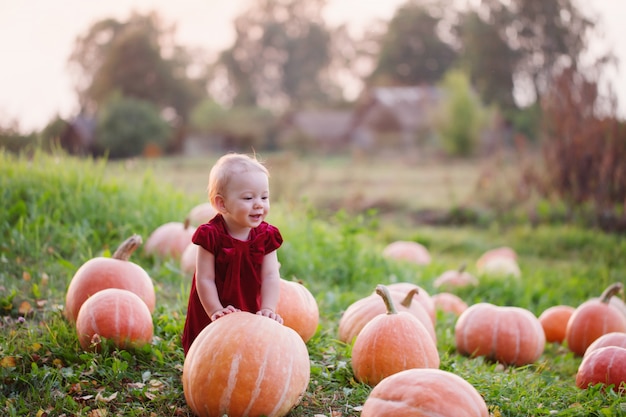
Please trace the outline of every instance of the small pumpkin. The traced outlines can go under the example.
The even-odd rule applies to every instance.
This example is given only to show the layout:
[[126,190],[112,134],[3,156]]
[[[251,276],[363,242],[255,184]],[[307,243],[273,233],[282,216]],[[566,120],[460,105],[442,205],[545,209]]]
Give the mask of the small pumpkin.
[[302,338],[305,343],[309,341],[316,332],[319,322],[319,310],[317,302],[315,298],[312,294],[302,283],[295,281],[289,281],[281,278],[280,283],[280,294],[277,306],[276,311],[284,320],[283,324],[295,330]]
[[[377,316],[386,313],[386,309],[385,304],[381,297],[375,293],[360,299],[351,304],[343,313],[338,326],[339,336],[339,340],[345,343],[352,343],[356,337],[367,323]],[[411,288],[404,292],[398,289],[391,291],[396,307],[399,311],[405,311],[414,315],[426,328],[431,337],[435,343],[437,339],[435,329],[430,316],[419,302],[415,302],[419,287],[415,286],[411,286]]]
[[626,349],[618,346],[608,346],[600,348],[594,350],[584,357],[578,369],[576,376],[576,386],[582,389],[585,389],[592,385],[601,384],[612,387],[615,392],[626,393]]
[[583,356],[584,357],[591,353],[593,351],[600,348],[610,346],[614,346],[621,347],[626,349],[626,333],[620,332],[611,332],[603,335],[597,338],[586,350]]
[[495,259],[501,259],[503,258],[517,261],[517,254],[515,250],[507,246],[501,246],[486,251],[478,258],[476,262],[476,266],[478,270],[482,270],[487,263]]
[[106,257],[96,257],[87,261],[76,271],[71,280],[66,293],[64,312],[65,317],[71,322],[75,322],[80,308],[85,301],[99,291],[109,288],[118,288],[128,290],[138,295],[146,304],[150,312],[154,312],[156,300],[154,285],[151,278],[143,268],[129,260],[130,256],[141,244],[143,239],[138,235],[132,235],[121,244],[110,258]]
[[435,279],[432,286],[437,289],[445,289],[460,288],[479,285],[476,277],[466,271],[466,264],[462,264],[457,270],[448,270],[444,272]]
[[392,296],[387,288],[382,285],[378,285],[375,292],[383,299],[388,314],[378,315],[365,325],[354,341],[352,352],[351,363],[355,378],[361,382],[374,386],[386,377],[403,370],[414,368],[439,368],[440,360],[436,345],[422,323],[414,316],[406,312],[398,312],[395,308]]
[[189,243],[181,255],[180,262],[181,271],[185,274],[191,275],[195,272],[197,255],[198,251],[198,245],[193,243]]
[[98,292],[85,301],[81,307],[76,320],[76,330],[81,347],[85,350],[100,350],[103,339],[112,342],[115,347],[122,349],[139,348],[151,342],[153,335],[153,323],[151,313],[145,303],[134,293],[127,290],[115,288],[108,288]]
[[611,298],[622,291],[624,285],[618,282],[607,287],[600,297],[586,301],[576,308],[569,320],[566,329],[566,335],[565,339],[568,347],[573,353],[579,356],[583,356],[586,350],[593,341],[604,334],[612,332],[626,332],[626,317],[616,308],[609,304]]
[[150,234],[145,243],[144,250],[146,254],[155,256],[162,259],[171,258],[179,260],[183,252],[191,241],[196,229],[196,228],[190,225],[188,218],[183,222],[170,222],[163,224],[158,227]]
[[395,241],[387,245],[383,250],[382,254],[385,258],[410,262],[419,265],[428,265],[431,261],[431,256],[426,247],[416,242],[398,240],[400,241]]
[[198,417],[249,416],[283,417],[299,402],[309,383],[310,371],[310,361],[305,343],[294,330],[269,318],[246,312],[235,312],[225,316],[207,326],[193,342],[184,361],[182,379],[184,394],[187,404]]
[[438,369],[421,368],[419,369],[408,369],[388,376],[373,388],[363,405],[361,417],[437,416],[444,417],[489,417],[488,408],[483,398],[474,386],[459,376],[450,372]]
[[551,342],[562,343],[565,339],[567,324],[575,309],[574,307],[566,305],[557,305],[548,308],[542,312],[538,318],[544,330],[547,342]]
[[208,222],[217,214],[217,210],[214,208],[210,202],[205,202],[197,205],[193,207],[190,211],[187,216],[190,226],[197,227]]
[[518,307],[498,306],[488,303],[478,303],[471,306],[460,315],[455,326],[455,337],[457,349],[461,354],[473,357],[480,356],[505,364],[519,366],[534,363],[543,353],[545,346],[545,335],[541,325],[533,313],[526,309]]
[[517,259],[517,253],[509,247],[504,246],[493,249],[487,251],[480,256],[476,263],[477,270],[479,275],[485,275],[499,278],[506,277],[521,278],[521,271]]
[[456,295],[448,292],[443,292],[432,295],[431,297],[435,305],[436,309],[442,311],[446,313],[450,313],[458,316],[464,312],[468,307],[467,303],[460,298]]

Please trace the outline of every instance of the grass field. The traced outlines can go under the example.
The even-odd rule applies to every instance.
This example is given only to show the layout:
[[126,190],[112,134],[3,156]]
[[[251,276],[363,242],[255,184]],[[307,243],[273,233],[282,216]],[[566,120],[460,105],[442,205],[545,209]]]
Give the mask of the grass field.
[[[506,244],[518,251],[522,280],[481,278],[479,286],[456,291],[470,305],[481,301],[523,307],[538,315],[552,304],[577,305],[601,293],[611,282],[624,282],[626,270],[626,242],[622,236],[605,234],[568,225],[482,223],[480,227],[427,225],[408,221],[413,211],[451,207],[476,201],[477,187],[486,177],[503,181],[504,175],[494,175],[495,162],[371,160],[297,158],[291,155],[269,155],[265,158],[272,172],[273,204],[269,221],[279,226],[286,243],[278,250],[284,279],[299,278],[315,296],[320,309],[320,327],[307,345],[311,359],[311,381],[302,402],[290,412],[290,417],[358,417],[371,388],[355,380],[350,365],[350,346],[337,341],[337,324],[344,310],[356,300],[371,293],[377,284],[410,281],[434,295],[433,280],[443,272],[467,262],[469,272],[476,272],[474,262],[485,250]],[[190,279],[175,260],[158,260],[139,251],[131,258],[151,275],[157,291],[157,308],[153,316],[156,337],[151,345],[137,351],[107,350],[99,354],[81,351],[74,329],[62,316],[65,289],[80,264],[95,256],[108,256],[122,240],[134,232],[145,237],[159,225],[171,221],[181,221],[195,204],[205,201],[206,176],[217,155],[190,159],[156,159],[106,163],[37,154],[30,158],[0,154],[0,305],[3,314],[0,323],[0,416],[190,416],[180,381],[183,359],[180,341]],[[625,397],[596,387],[582,391],[573,382],[580,360],[564,346],[549,343],[537,363],[520,367],[507,367],[478,358],[471,359],[455,353],[454,316],[438,313],[436,328],[441,367],[468,380],[483,396],[493,416],[626,416]],[[428,248],[433,262],[422,266],[390,261],[380,256],[385,244],[397,239],[415,240]]]

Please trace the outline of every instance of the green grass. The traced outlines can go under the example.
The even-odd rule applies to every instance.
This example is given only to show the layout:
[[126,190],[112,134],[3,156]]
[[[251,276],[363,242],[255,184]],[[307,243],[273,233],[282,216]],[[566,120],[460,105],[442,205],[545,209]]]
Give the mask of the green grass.
[[[134,232],[146,238],[160,223],[182,220],[192,206],[202,201],[210,162],[190,161],[194,175],[187,175],[184,161],[157,160],[108,163],[35,153],[28,158],[0,154],[0,409],[2,416],[113,416],[189,416],[180,381],[183,359],[180,341],[190,280],[174,261],[160,261],[137,251],[130,259],[144,268],[155,281],[158,307],[154,313],[155,337],[151,345],[135,352],[109,350],[96,354],[81,351],[73,328],[62,316],[65,291],[75,269],[93,256],[109,256],[124,239]],[[303,401],[291,413],[291,417],[332,416],[357,416],[371,388],[355,381],[350,366],[350,347],[337,340],[337,325],[342,313],[351,303],[372,292],[376,284],[411,280],[434,294],[433,281],[440,273],[466,262],[474,273],[474,262],[483,251],[504,244],[518,251],[523,280],[482,280],[478,287],[456,292],[469,304],[481,301],[524,307],[539,315],[545,308],[557,304],[577,305],[599,294],[610,283],[624,280],[626,269],[626,240],[621,236],[604,234],[569,226],[504,226],[493,223],[481,228],[408,226],[382,220],[376,211],[328,210],[343,200],[317,205],[311,198],[281,198],[278,193],[269,220],[280,228],[286,243],[278,250],[284,278],[300,278],[316,297],[321,313],[319,332],[307,343],[311,359],[311,381]],[[483,395],[493,416],[613,416],[626,415],[626,398],[595,388],[579,391],[573,382],[579,362],[565,347],[549,344],[537,363],[515,369],[456,354],[453,333],[455,317],[439,314],[436,328],[442,368],[466,378]],[[387,242],[406,238],[426,245],[434,261],[424,268],[384,260],[380,254]],[[469,175],[470,166],[446,166],[452,178]],[[307,161],[321,178],[330,178],[323,161]],[[328,162],[330,172],[347,172],[344,160]],[[301,179],[297,176],[295,184],[284,182],[282,190],[300,189]],[[353,192],[350,178],[344,177],[345,196]],[[411,201],[392,204],[396,207],[412,207],[422,203]],[[438,175],[442,168],[421,167]],[[372,172],[382,172],[384,167],[372,166]],[[293,160],[283,164],[293,167]]]

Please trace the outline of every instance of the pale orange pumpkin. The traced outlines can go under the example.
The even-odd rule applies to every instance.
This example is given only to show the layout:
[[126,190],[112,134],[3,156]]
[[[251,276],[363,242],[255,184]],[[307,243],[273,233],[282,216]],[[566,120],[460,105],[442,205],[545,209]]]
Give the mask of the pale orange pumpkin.
[[579,366],[576,376],[576,384],[578,388],[585,389],[591,385],[602,384],[608,387],[612,385],[612,389],[616,392],[626,394],[626,349],[618,346],[609,346],[599,348],[594,350],[584,357]]
[[604,347],[610,346],[614,346],[621,347],[626,349],[626,333],[622,332],[611,332],[603,335],[597,338],[586,350],[583,356],[583,358],[595,350]]
[[504,246],[499,248],[491,249],[480,256],[476,263],[476,267],[479,275],[485,275],[495,277],[504,277],[521,278],[521,271],[517,259],[517,255],[515,251],[508,247]]
[[115,347],[122,349],[139,348],[151,342],[153,335],[153,323],[151,313],[145,303],[137,295],[130,291],[116,288],[108,288],[98,292],[85,301],[79,311],[76,321],[76,331],[80,345],[85,350],[100,350],[103,339],[112,342]]
[[431,297],[435,305],[436,309],[442,311],[446,313],[450,313],[458,316],[465,311],[468,307],[467,303],[461,299],[461,298],[454,294],[446,292],[442,292],[432,295]]
[[191,275],[195,272],[197,255],[198,251],[198,245],[193,243],[189,243],[181,255],[180,262],[181,270],[184,274]]
[[612,332],[626,332],[626,317],[616,308],[609,304],[611,298],[622,291],[624,285],[620,283],[616,283],[609,286],[599,298],[588,300],[577,307],[568,322],[566,329],[566,335],[565,339],[568,347],[573,353],[579,356],[583,356],[586,350],[593,341],[604,334]]
[[299,402],[309,383],[310,371],[310,361],[305,343],[294,330],[269,318],[246,312],[236,312],[227,315],[208,325],[193,342],[184,361],[182,380],[185,398],[192,411],[199,417],[244,416],[254,416],[283,417]]
[[542,326],[532,312],[521,307],[498,306],[488,303],[478,303],[471,306],[460,315],[455,326],[455,337],[457,349],[461,354],[473,357],[482,356],[506,364],[519,366],[534,363],[543,353],[545,346],[545,336]]
[[377,316],[367,323],[356,337],[352,349],[351,364],[356,380],[374,386],[386,377],[404,370],[414,368],[439,368],[440,360],[436,345],[422,323],[410,313],[396,311],[393,299],[388,289],[382,285],[378,285],[376,292],[384,301],[388,313]]
[[280,283],[280,294],[277,306],[276,311],[284,320],[283,324],[295,330],[302,338],[305,343],[309,341],[316,332],[319,322],[319,309],[316,300],[312,294],[302,283],[295,281],[289,281],[281,278]]
[[144,252],[149,255],[153,255],[161,259],[170,258],[179,260],[183,252],[190,242],[197,228],[190,226],[188,218],[184,222],[170,222],[163,224],[158,227],[151,233],[146,241],[144,248]]
[[211,203],[205,202],[206,203],[201,203],[193,207],[190,211],[187,216],[190,226],[197,227],[208,222],[217,214],[217,210],[213,207]]
[[[384,302],[378,294],[374,293],[352,303],[343,313],[338,326],[339,340],[348,343],[352,343],[354,339],[368,322],[378,315],[385,314],[387,310]],[[419,291],[419,287],[412,285],[409,289],[403,292],[401,289],[390,290],[396,307],[398,311],[405,311],[415,316],[425,327],[427,331],[435,343],[437,339],[435,329],[430,316],[419,302],[416,302],[416,295]]]
[[548,308],[542,312],[538,318],[544,330],[547,342],[551,342],[562,343],[565,339],[567,324],[575,309],[574,307],[566,305],[557,305]]
[[384,248],[382,253],[383,257],[390,259],[410,262],[419,265],[425,265],[430,264],[431,260],[430,254],[426,247],[416,242],[410,241],[401,241],[395,241],[389,244]]
[[481,255],[476,262],[477,269],[482,270],[486,264],[494,259],[501,259],[503,258],[517,261],[517,254],[515,250],[507,246],[503,246],[488,250]]
[[476,277],[466,271],[466,264],[462,264],[457,270],[448,270],[444,272],[435,279],[433,283],[433,287],[439,289],[445,289],[460,288],[479,285]]
[[413,289],[417,289],[417,292],[414,292],[414,300],[418,302],[424,309],[428,314],[434,326],[436,323],[436,311],[434,303],[431,297],[427,291],[422,287],[412,283],[408,282],[399,282],[397,283],[388,284],[387,286],[390,291],[399,291],[405,295]]
[[420,368],[401,371],[385,378],[373,388],[363,405],[360,417],[416,417],[420,416],[477,417],[490,417],[487,406],[483,398],[474,386],[461,377],[450,372],[438,369]]
[[109,288],[118,288],[128,290],[138,295],[146,304],[150,312],[154,312],[156,300],[154,285],[151,278],[143,268],[129,260],[130,256],[141,244],[143,239],[138,235],[132,235],[121,244],[110,258],[104,257],[95,257],[84,263],[75,273],[71,280],[67,290],[64,311],[65,317],[71,322],[75,322],[80,308],[87,299],[99,291]]

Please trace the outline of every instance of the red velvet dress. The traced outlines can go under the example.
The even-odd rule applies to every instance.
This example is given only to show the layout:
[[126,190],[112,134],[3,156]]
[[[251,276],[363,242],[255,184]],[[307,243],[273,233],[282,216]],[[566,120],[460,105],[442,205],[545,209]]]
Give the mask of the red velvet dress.
[[[199,226],[192,238],[192,242],[200,246],[213,254],[215,258],[215,282],[221,303],[224,307],[231,305],[241,310],[255,313],[261,308],[261,269],[264,256],[280,247],[282,243],[282,236],[277,228],[265,222],[251,230],[249,240],[242,241],[229,236],[223,216],[219,214],[207,223]],[[200,332],[211,322],[210,318],[200,302],[196,286],[196,277],[194,272],[189,299],[186,319],[182,337],[183,348],[186,355],[192,343]]]

